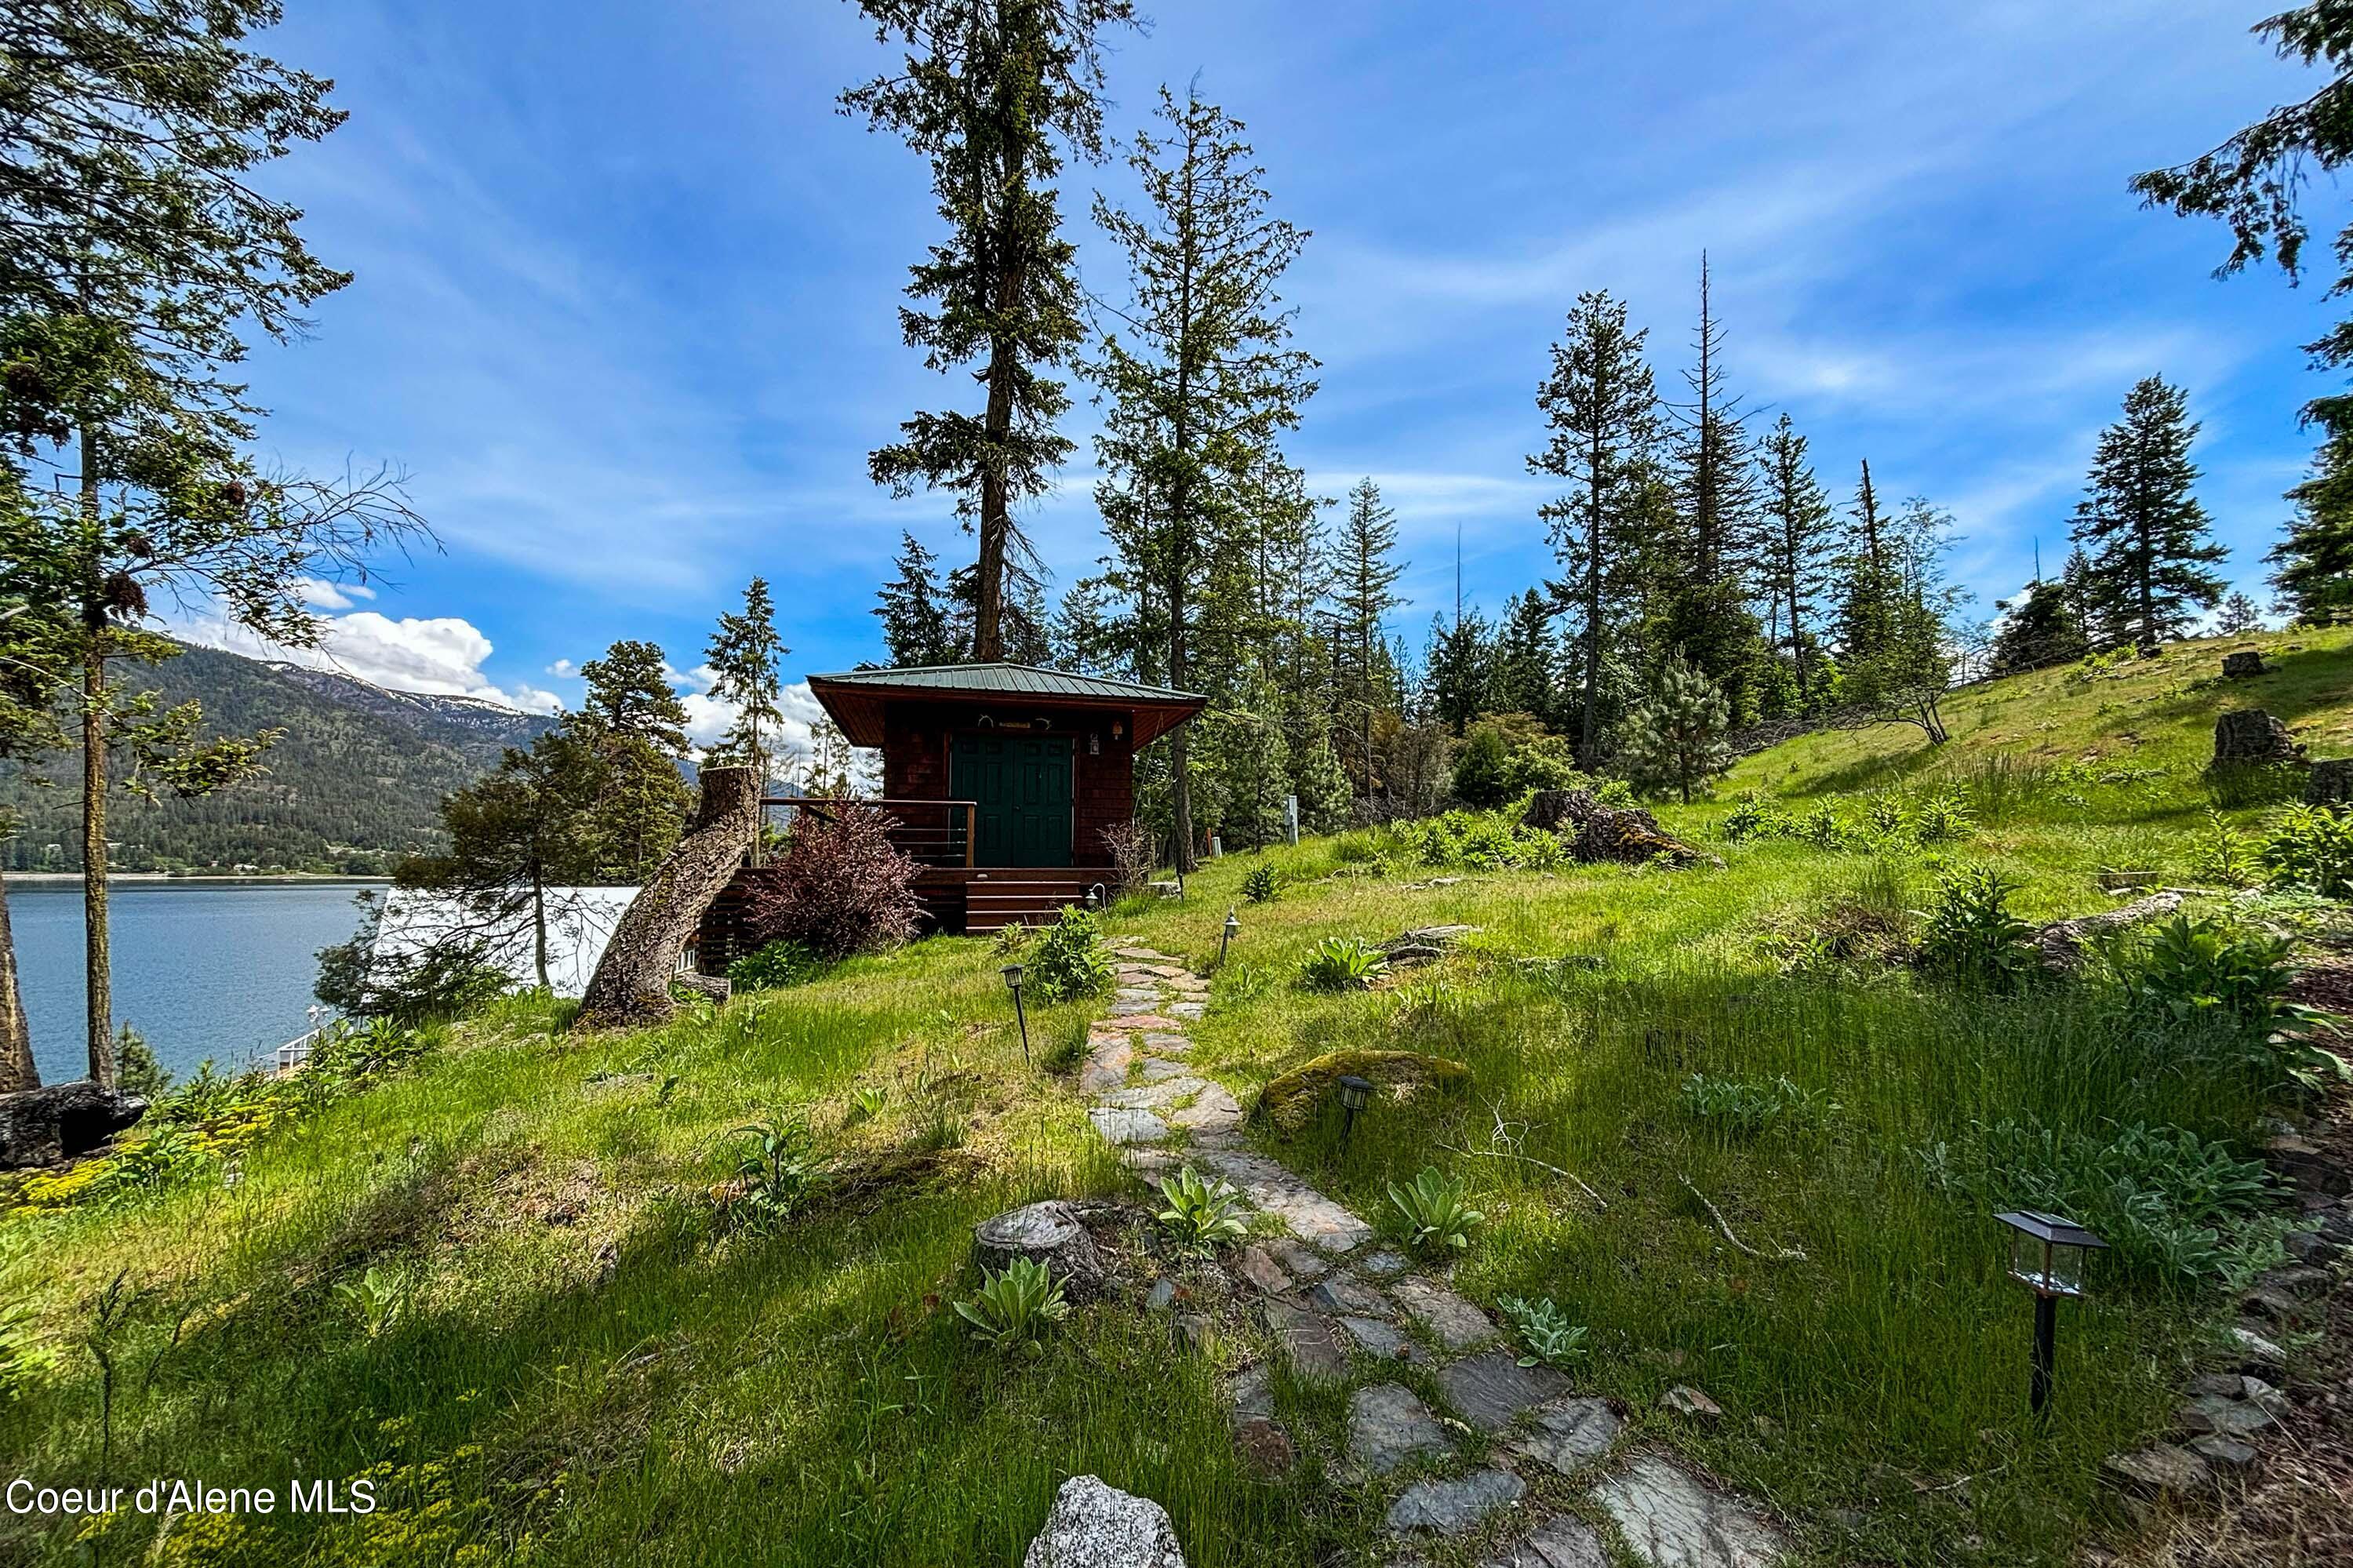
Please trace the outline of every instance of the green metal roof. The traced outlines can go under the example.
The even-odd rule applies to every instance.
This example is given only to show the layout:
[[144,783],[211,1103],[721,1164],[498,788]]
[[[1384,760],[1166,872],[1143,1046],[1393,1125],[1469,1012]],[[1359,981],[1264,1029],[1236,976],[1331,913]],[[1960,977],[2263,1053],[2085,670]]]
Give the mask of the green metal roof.
[[1131,703],[1203,703],[1207,699],[1197,694],[1001,662],[997,662],[918,667],[879,668],[814,676],[810,680],[852,685]]

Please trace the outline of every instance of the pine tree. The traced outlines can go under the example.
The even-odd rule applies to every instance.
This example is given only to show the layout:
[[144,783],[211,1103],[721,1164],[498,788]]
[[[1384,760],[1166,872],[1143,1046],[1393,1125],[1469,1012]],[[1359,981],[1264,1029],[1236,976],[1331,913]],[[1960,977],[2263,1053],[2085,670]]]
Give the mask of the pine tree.
[[[1313,357],[1289,345],[1293,313],[1281,301],[1277,286],[1305,242],[1306,233],[1268,212],[1271,199],[1239,122],[1193,95],[1181,101],[1163,88],[1157,113],[1167,131],[1138,132],[1129,162],[1143,190],[1145,210],[1133,214],[1098,196],[1094,217],[1127,259],[1132,295],[1090,369],[1110,404],[1097,453],[1110,480],[1103,508],[1128,524],[1113,535],[1133,577],[1151,583],[1159,625],[1146,627],[1169,684],[1187,690],[1212,567],[1238,542],[1235,499],[1263,468],[1281,434],[1297,426],[1299,407],[1314,391]],[[1190,871],[1194,848],[1188,726],[1170,736],[1173,824],[1179,871]]]
[[597,784],[586,828],[597,845],[594,880],[602,884],[641,885],[654,874],[682,832],[692,807],[691,794],[678,767],[688,750],[687,710],[670,683],[666,657],[658,643],[623,639],[581,669],[587,686],[581,709],[565,720],[574,736],[596,753]]
[[948,603],[937,569],[936,557],[909,532],[902,532],[902,545],[894,563],[895,576],[878,591],[879,603],[872,612],[882,620],[884,643],[893,667],[927,667],[960,662],[960,652],[951,636]]
[[1403,661],[1384,659],[1383,616],[1404,602],[1393,590],[1404,567],[1391,558],[1398,540],[1395,512],[1385,503],[1377,482],[1368,475],[1351,489],[1340,530],[1334,543],[1333,597],[1335,612],[1331,630],[1338,660],[1335,709],[1361,737],[1362,789],[1367,797],[1378,793],[1374,736],[1376,714],[1385,709],[1394,682],[1386,679]]
[[2024,672],[2080,659],[2092,649],[2062,580],[2036,579],[2020,596],[1999,604],[2004,615],[1990,654],[1989,673],[1999,676]]
[[1442,615],[1433,617],[1424,667],[1423,705],[1428,715],[1460,737],[1472,721],[1494,709],[1495,645],[1493,627],[1475,607],[1450,623]]
[[972,657],[982,662],[1002,659],[1008,564],[1035,565],[1034,552],[1012,516],[1015,504],[1044,493],[1072,445],[1054,429],[1070,400],[1061,382],[1042,372],[1065,361],[1084,339],[1073,244],[1061,236],[1053,180],[1065,154],[1101,159],[1102,34],[1134,22],[1130,0],[855,0],[884,44],[895,38],[908,49],[902,68],[842,94],[844,111],[865,115],[871,129],[893,129],[932,163],[934,191],[950,233],[911,270],[910,295],[936,302],[935,310],[901,309],[905,342],[924,351],[927,368],[944,373],[980,359],[985,398],[980,414],[918,412],[901,426],[902,439],[871,454],[871,477],[902,496],[921,488],[955,490],[958,515],[977,530]]
[[1797,433],[1786,411],[1776,422],[1758,459],[1765,481],[1764,514],[1767,525],[1761,536],[1760,584],[1767,599],[1786,613],[1786,643],[1794,670],[1800,705],[1810,705],[1814,694],[1816,648],[1808,627],[1828,586],[1835,541],[1831,530],[1831,508],[1808,461],[1806,439]]
[[2263,609],[2252,597],[2241,590],[2233,590],[2222,601],[2217,612],[2216,632],[2223,636],[2239,636],[2263,630]]
[[1625,763],[1633,777],[1655,788],[1675,788],[1683,805],[1691,802],[1694,787],[1704,788],[1708,780],[1731,767],[1732,758],[1724,737],[1730,722],[1730,710],[1723,691],[1703,672],[1678,654],[1668,659],[1649,698],[1629,716]]
[[735,718],[706,759],[752,766],[764,789],[774,777],[774,748],[782,734],[782,660],[789,652],[776,630],[773,601],[765,579],[755,576],[746,587],[742,610],[722,615],[705,651],[705,662],[714,675],[711,695],[735,707]]
[[1711,278],[1706,255],[1703,253],[1700,283],[1700,314],[1693,344],[1696,363],[1683,374],[1693,400],[1672,409],[1682,429],[1680,447],[1683,509],[1688,533],[1685,574],[1692,584],[1704,588],[1737,573],[1752,538],[1758,504],[1741,397],[1729,392],[1729,376],[1723,360],[1724,328],[1712,308]]
[[1841,589],[1840,696],[1843,707],[1877,722],[1905,723],[1919,727],[1932,746],[1949,738],[1941,714],[1941,698],[1953,683],[1953,620],[1968,595],[1945,580],[1943,559],[1952,541],[1950,518],[1922,498],[1914,496],[1895,518],[1876,520],[1877,553],[1850,556]]
[[1563,714],[1558,678],[1559,651],[1551,626],[1552,609],[1540,590],[1531,587],[1511,602],[1511,608],[1496,636],[1491,697],[1496,711],[1526,713],[1547,726],[1557,725]]
[[2275,569],[2271,580],[2283,608],[2300,620],[2321,623],[2353,609],[2353,410],[2328,415],[2323,423],[2327,432],[2306,479],[2286,493],[2296,510],[2284,540],[2265,556]]
[[1577,612],[1581,675],[1580,762],[1591,767],[1599,746],[1599,686],[1606,632],[1629,584],[1630,560],[1641,552],[1630,538],[1642,518],[1642,461],[1658,436],[1659,416],[1651,372],[1643,355],[1647,332],[1627,330],[1625,305],[1603,291],[1581,293],[1562,342],[1553,347],[1553,373],[1536,392],[1549,434],[1545,450],[1527,458],[1529,469],[1570,482],[1571,493],[1540,509],[1566,575],[1556,590]]
[[1328,726],[1322,726],[1304,748],[1293,748],[1293,789],[1299,800],[1300,821],[1304,832],[1318,834],[1335,832],[1349,825],[1353,792],[1334,745]]
[[648,641],[622,640],[611,643],[603,658],[587,662],[580,671],[586,686],[580,715],[604,733],[643,739],[671,758],[683,758],[688,748],[686,708],[671,683],[666,656],[659,644]]
[[2211,541],[2207,515],[2192,492],[2200,472],[2189,458],[2199,426],[2187,418],[2185,393],[2152,376],[2137,384],[2125,400],[2123,418],[2104,433],[2096,449],[2084,499],[2074,512],[2073,534],[2091,559],[2090,587],[2105,622],[2144,649],[2182,633],[2221,599],[2225,581],[2210,568],[2227,557],[2228,551]]

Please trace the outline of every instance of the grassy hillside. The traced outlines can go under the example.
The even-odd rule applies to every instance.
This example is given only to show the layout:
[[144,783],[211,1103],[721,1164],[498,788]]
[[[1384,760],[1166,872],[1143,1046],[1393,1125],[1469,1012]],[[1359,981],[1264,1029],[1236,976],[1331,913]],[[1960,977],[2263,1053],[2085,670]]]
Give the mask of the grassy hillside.
[[[2209,682],[2220,648],[2196,644],[2086,679],[2056,671],[1957,697],[1953,744],[1930,753],[1900,730],[1809,737],[1745,762],[1718,800],[1661,816],[1725,862],[1680,874],[1617,866],[1486,870],[1430,850],[1421,831],[1353,834],[1205,867],[1184,901],[1124,906],[1107,925],[1209,969],[1229,906],[1241,921],[1191,1057],[1241,1096],[1324,1051],[1364,1045],[1434,1052],[1470,1067],[1466,1089],[1376,1102],[1344,1144],[1336,1118],[1250,1139],[1367,1217],[1385,1211],[1384,1185],[1430,1165],[1467,1177],[1488,1222],[1454,1272],[1468,1297],[1549,1296],[1589,1332],[1576,1383],[1624,1404],[1634,1444],[1672,1446],[1782,1513],[1809,1563],[2060,1563],[2105,1525],[2100,1458],[2154,1436],[2229,1318],[2225,1272],[2263,1266],[2287,1216],[2258,1202],[2199,1245],[2200,1186],[2228,1179],[2293,1097],[2261,1032],[2126,1018],[2112,991],[2084,980],[1998,994],[1934,982],[1891,960],[1951,865],[1991,863],[2023,885],[2014,905],[2037,918],[2112,906],[2103,872],[2189,876],[2211,791],[2195,769],[2219,705],[2266,705],[2328,752],[2353,734],[2353,637],[2280,652],[2281,673],[2244,686]],[[1037,1065],[1026,1066],[988,942],[939,938],[652,1033],[579,1039],[523,1001],[447,1033],[419,1063],[295,1120],[220,1171],[0,1221],[0,1301],[26,1304],[0,1350],[40,1362],[0,1404],[0,1469],[60,1478],[197,1474],[216,1485],[375,1473],[388,1506],[366,1519],[187,1520],[150,1560],[195,1563],[544,1562],[1016,1564],[1062,1476],[1086,1470],[1166,1504],[1194,1565],[1378,1563],[1388,1485],[1360,1486],[1339,1467],[1345,1392],[1276,1377],[1275,1405],[1303,1457],[1281,1480],[1255,1478],[1232,1452],[1217,1373],[1269,1348],[1236,1310],[1205,1358],[1172,1351],[1166,1321],[1131,1295],[1082,1309],[1034,1361],[971,1344],[949,1304],[968,1292],[971,1224],[1030,1197],[1136,1192],[1088,1126],[1072,1075],[1093,1005],[1032,1011]],[[2045,1430],[2024,1409],[2030,1299],[2007,1277],[1992,1209],[2026,1196],[2106,1203],[2120,1175],[2151,1196],[2061,1325],[2058,1404]],[[1883,790],[1962,789],[1978,820],[1955,841],[1732,842],[1721,831],[1744,787],[1860,825]],[[801,1217],[765,1231],[725,1224],[712,1198],[746,1124],[802,1114],[837,1176]],[[1446,922],[1482,928],[1454,957],[1373,991],[1320,995],[1295,980],[1315,943]],[[0,1560],[82,1562],[75,1534],[0,1514]],[[2328,912],[2292,896],[2233,905],[2238,916],[2325,932]],[[1704,1387],[1728,1414],[1698,1425],[1658,1405],[1675,1383]],[[119,1562],[147,1550],[152,1519],[90,1527]],[[375,1324],[356,1303],[373,1269],[400,1308]],[[1139,1230],[1130,1270],[1176,1267]],[[1249,903],[1245,875],[1275,869],[1280,896]],[[2274,808],[2242,801],[2227,814],[2254,831]]]

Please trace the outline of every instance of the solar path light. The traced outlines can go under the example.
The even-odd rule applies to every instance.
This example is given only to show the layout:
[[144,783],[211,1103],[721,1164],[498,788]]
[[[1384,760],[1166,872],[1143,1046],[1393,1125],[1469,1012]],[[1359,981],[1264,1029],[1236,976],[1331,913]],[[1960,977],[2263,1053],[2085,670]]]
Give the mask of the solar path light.
[[1234,937],[1238,935],[1240,927],[1236,913],[1231,907],[1221,927],[1220,945],[1218,962],[1220,969],[1225,960],[1229,945]]
[[2084,1295],[2084,1265],[2090,1250],[2107,1247],[2105,1241],[2063,1215],[2035,1210],[2001,1213],[1995,1217],[2014,1230],[2009,1274],[2033,1291],[2036,1298],[2035,1333],[2030,1389],[2030,1407],[2039,1417],[2044,1411],[2051,1395],[2054,1365],[2056,1302],[2060,1298]]
[[1336,1078],[1335,1085],[1344,1113],[1343,1149],[1347,1147],[1352,1137],[1354,1122],[1357,1114],[1368,1104],[1374,1086],[1370,1080],[1357,1075],[1345,1075]]
[[1021,987],[1024,967],[1017,962],[1003,967],[1001,973],[1011,993],[1020,1030],[1025,1066],[1030,1064],[1030,1054],[1026,1024],[1026,1016],[1021,999]]

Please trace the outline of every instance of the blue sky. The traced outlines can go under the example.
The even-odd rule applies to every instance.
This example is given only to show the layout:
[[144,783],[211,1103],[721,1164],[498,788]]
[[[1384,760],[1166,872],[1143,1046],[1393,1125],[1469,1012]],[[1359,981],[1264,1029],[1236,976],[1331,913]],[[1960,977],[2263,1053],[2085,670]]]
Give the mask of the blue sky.
[[[2250,588],[2310,448],[2294,413],[2321,386],[2298,350],[2331,315],[2317,285],[2292,291],[2274,273],[2214,281],[2222,229],[2139,210],[2125,182],[2138,169],[2188,156],[2314,83],[2246,36],[2259,6],[1363,4],[1166,4],[1111,59],[1113,132],[1137,127],[1161,83],[1188,80],[1248,124],[1281,211],[1314,232],[1290,282],[1300,341],[1324,366],[1291,452],[1326,495],[1370,472],[1402,514],[1413,639],[1452,594],[1458,524],[1468,596],[1491,608],[1549,567],[1524,455],[1539,444],[1532,392],[1576,292],[1609,288],[1649,326],[1662,387],[1687,359],[1701,249],[1710,251],[1731,373],[1755,408],[1789,410],[1841,501],[1865,456],[1885,497],[1925,493],[1960,519],[1959,572],[1988,601],[2020,586],[2036,537],[2054,560],[2094,440],[2135,379],[2156,371],[2186,385],[2203,429],[2203,497]],[[691,672],[713,617],[756,571],[773,581],[796,675],[880,656],[871,597],[905,526],[953,561],[969,552],[943,496],[895,501],[866,480],[865,455],[912,409],[972,399],[968,386],[926,373],[895,330],[905,266],[938,231],[922,162],[834,110],[835,94],[886,58],[850,5],[828,0],[682,0],[680,4],[294,0],[272,50],[335,79],[350,124],[269,170],[269,188],[306,207],[314,249],[358,278],[318,311],[309,339],[252,358],[268,456],[311,470],[399,462],[444,551],[393,567],[373,599],[327,597],[338,659],[369,679],[543,705],[579,695],[571,670],[617,637],[652,637]],[[1097,555],[1083,398],[1069,424],[1082,455],[1027,524],[1064,582]],[[1090,188],[1127,189],[1119,166],[1070,169],[1063,194],[1089,287],[1115,293],[1124,273],[1084,220]]]

